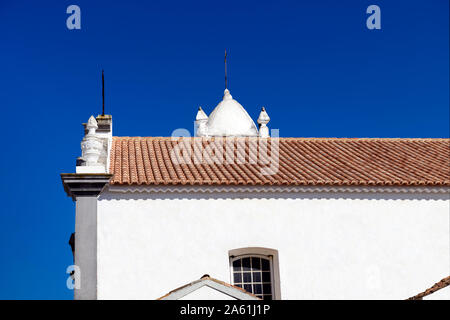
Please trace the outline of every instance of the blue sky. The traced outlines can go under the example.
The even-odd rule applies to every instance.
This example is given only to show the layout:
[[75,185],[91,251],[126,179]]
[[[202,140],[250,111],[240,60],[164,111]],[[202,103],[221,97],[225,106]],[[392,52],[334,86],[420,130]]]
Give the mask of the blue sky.
[[[229,90],[255,120],[264,105],[271,118],[269,128],[279,128],[281,137],[449,137],[449,0],[330,1],[150,1],[43,1],[1,0],[0,5],[0,105],[2,112],[2,156],[0,160],[1,187],[0,238],[0,299],[71,299],[73,294],[66,286],[66,267],[72,263],[71,251],[67,243],[74,226],[74,204],[64,193],[59,174],[74,171],[83,133],[81,123],[101,112],[101,68],[106,70],[106,112],[113,115],[114,136],[169,136],[175,128],[191,129],[198,105],[209,114],[222,97],[224,87],[223,62],[224,48],[228,50]],[[81,9],[81,30],[67,30],[66,25],[66,7],[76,3]],[[381,8],[381,30],[368,30],[366,8],[374,3]]]

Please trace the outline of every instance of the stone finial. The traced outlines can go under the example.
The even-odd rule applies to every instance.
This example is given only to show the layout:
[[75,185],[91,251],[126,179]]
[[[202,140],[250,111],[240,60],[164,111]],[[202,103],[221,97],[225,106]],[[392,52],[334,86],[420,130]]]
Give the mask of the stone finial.
[[270,118],[267,113],[264,107],[262,107],[260,114],[257,120],[257,123],[260,125],[259,130],[259,136],[263,138],[266,138],[270,136],[269,134],[269,130],[267,126],[267,124],[270,120]]
[[230,100],[232,99],[232,95],[231,95],[229,90],[227,89],[225,89],[224,92],[223,100]]
[[208,117],[201,107],[199,107],[198,110],[196,117],[196,121],[195,122],[197,126],[196,136],[207,136],[207,126],[206,126],[208,119]]
[[199,106],[197,115],[196,116],[196,121],[201,121],[208,120],[208,117],[201,107],[202,106]]
[[91,134],[95,134],[96,130],[97,130],[98,126],[97,122],[94,116],[92,114],[87,123],[86,128],[88,131],[88,135]]
[[100,156],[103,149],[103,144],[100,138],[96,136],[96,131],[98,127],[96,119],[92,115],[86,124],[86,128],[88,132],[81,142],[82,158],[85,162],[85,166],[99,166],[98,160]]

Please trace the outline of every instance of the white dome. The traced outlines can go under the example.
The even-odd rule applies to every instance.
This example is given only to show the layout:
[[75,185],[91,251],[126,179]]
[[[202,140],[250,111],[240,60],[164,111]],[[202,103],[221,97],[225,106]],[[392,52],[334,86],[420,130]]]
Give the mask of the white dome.
[[225,89],[223,99],[216,107],[209,116],[207,124],[208,132],[207,130],[209,136],[258,136],[258,131],[256,125],[243,107],[243,106],[233,99],[228,89]]

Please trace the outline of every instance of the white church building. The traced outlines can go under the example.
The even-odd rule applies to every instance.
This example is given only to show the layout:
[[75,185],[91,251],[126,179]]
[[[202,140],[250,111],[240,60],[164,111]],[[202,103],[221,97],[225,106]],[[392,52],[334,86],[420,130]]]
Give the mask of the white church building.
[[[297,138],[279,137],[276,130],[269,130],[269,115],[262,108],[256,125],[244,108],[225,90],[223,98],[209,116],[199,107],[196,119],[196,131],[192,138],[182,129],[176,137],[118,137],[113,135],[111,115],[92,116],[85,125],[85,135],[81,143],[82,154],[73,173],[60,174],[65,190],[75,203],[75,231],[73,241],[76,286],[74,299],[406,299],[416,295],[443,279],[440,299],[450,299],[450,205],[450,139],[384,138]],[[192,124],[187,118],[186,128]]]

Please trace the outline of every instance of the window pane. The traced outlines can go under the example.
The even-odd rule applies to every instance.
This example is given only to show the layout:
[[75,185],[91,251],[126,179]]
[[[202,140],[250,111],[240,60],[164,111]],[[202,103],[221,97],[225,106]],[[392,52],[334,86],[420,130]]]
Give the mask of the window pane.
[[253,282],[261,282],[261,272],[253,272]]
[[271,291],[271,285],[269,284],[264,284],[263,287],[263,293],[265,294],[269,294],[273,293]]
[[256,294],[261,294],[262,292],[262,288],[261,284],[254,284],[253,287],[253,293]]
[[270,271],[270,261],[266,259],[261,259],[262,261],[262,270],[265,271]]
[[252,258],[252,269],[255,270],[260,270],[261,268],[261,262],[260,264],[261,259],[259,258]]
[[243,257],[242,262],[243,271],[248,271],[252,270],[250,268],[250,258],[244,258]]
[[262,272],[262,276],[263,282],[271,282],[270,273],[271,272]]
[[233,267],[234,271],[240,271],[241,265],[241,259],[236,259],[238,260],[233,261]]
[[256,296],[261,299],[263,299],[263,296],[260,295]]
[[232,261],[232,276],[233,284],[238,287],[243,289],[248,292],[255,294],[255,296],[260,297],[265,300],[272,300],[271,265],[271,260],[257,256],[243,257]]

